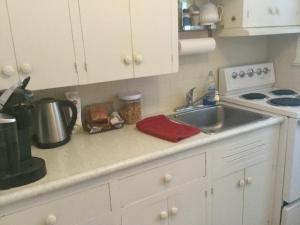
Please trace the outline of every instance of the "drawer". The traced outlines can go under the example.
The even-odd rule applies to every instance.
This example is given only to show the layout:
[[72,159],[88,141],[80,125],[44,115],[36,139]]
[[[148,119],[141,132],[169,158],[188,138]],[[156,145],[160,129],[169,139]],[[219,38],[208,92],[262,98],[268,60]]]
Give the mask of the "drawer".
[[[99,225],[94,221],[103,221],[102,217],[107,219],[106,217],[111,213],[111,206],[109,188],[107,184],[102,186],[93,188],[67,196],[61,198],[61,199],[52,201],[48,203],[33,207],[17,213],[4,217],[0,219],[0,225],[23,225],[25,224],[30,225],[76,225],[95,224]],[[52,221],[56,220],[56,223],[48,223]]]
[[250,139],[244,139],[241,141],[237,141],[232,144],[222,146],[220,151],[216,151],[214,158],[214,164],[213,169],[215,178],[222,177],[240,170],[258,163],[266,161],[272,159],[272,150],[270,146],[265,141],[262,137],[253,137]]
[[196,179],[204,178],[206,175],[206,153],[198,155],[192,157],[183,159],[169,164],[151,169],[128,176],[124,177],[119,180],[119,186],[121,205],[123,207],[131,203],[149,196],[169,189]]

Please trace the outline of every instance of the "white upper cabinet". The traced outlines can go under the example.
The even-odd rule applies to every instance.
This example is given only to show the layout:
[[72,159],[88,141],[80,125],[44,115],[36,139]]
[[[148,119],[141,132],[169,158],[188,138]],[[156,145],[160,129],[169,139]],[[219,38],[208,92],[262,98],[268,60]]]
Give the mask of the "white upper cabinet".
[[6,1],[4,0],[0,0],[0,28],[1,26],[0,40],[0,90],[5,89],[6,89],[14,83],[18,81],[19,79],[17,71],[16,63],[14,53],[13,45],[10,28],[9,25],[9,21],[7,12],[6,7]]
[[288,0],[290,1],[282,0],[246,0],[244,6],[245,14],[244,27],[252,27],[285,26],[291,26],[300,25],[299,8],[299,0]]
[[272,25],[279,26],[299,26],[300,24],[300,1],[298,0],[288,0],[290,1],[282,0],[274,0],[273,10],[273,14],[275,12],[274,16],[279,19],[274,19],[274,24]]
[[222,18],[222,26],[223,28],[219,34],[222,36],[240,36],[263,35],[290,33],[300,33],[300,4],[299,0],[233,0],[229,1],[225,0],[215,0],[215,3],[220,4],[224,7],[224,14]]
[[[132,27],[132,36],[135,77],[140,77],[163,74],[174,72],[178,71],[178,63],[175,58],[178,57],[178,42],[177,19],[176,21],[178,11],[176,1],[172,0],[153,0],[149,1],[145,0],[131,0],[130,2]],[[174,29],[174,24],[176,25],[176,29]]]
[[91,83],[116,80],[124,79],[133,77],[133,66],[131,36],[129,0],[110,0],[105,2],[97,0],[79,0],[83,38],[85,51],[87,75],[87,83]]
[[94,0],[79,0],[82,35],[85,53],[84,60],[86,73],[88,77],[86,83],[92,83],[117,80],[132,78],[164,74],[178,71],[178,44],[177,1],[171,0],[162,1],[156,0],[112,0],[105,2]]
[[10,84],[27,75],[31,76],[29,88],[35,90],[102,82],[178,72],[178,1],[170,0],[161,1],[157,0],[110,0],[105,2],[96,0],[26,0],[22,1],[16,0],[0,0],[0,14],[2,31],[0,37],[0,68],[1,76],[0,89],[7,88]]
[[68,0],[25,0],[21,1],[17,0],[7,0],[9,16],[10,16],[11,26],[20,76],[27,74],[31,76],[31,81],[29,85],[29,89],[42,89],[74,85],[78,84],[78,77],[75,66],[75,61],[74,46],[73,42]]

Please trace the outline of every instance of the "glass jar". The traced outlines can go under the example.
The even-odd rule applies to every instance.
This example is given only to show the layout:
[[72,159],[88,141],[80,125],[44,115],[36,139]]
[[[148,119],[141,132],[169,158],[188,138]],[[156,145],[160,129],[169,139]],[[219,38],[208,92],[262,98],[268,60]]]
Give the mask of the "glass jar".
[[126,124],[134,124],[140,120],[142,112],[141,105],[142,94],[137,92],[133,93],[131,93],[119,94],[119,97],[121,105],[120,113]]

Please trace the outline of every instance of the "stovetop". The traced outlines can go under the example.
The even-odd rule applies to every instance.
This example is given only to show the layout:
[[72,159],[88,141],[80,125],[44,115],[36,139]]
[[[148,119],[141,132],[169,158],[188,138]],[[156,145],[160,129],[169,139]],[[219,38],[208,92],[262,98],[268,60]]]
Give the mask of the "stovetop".
[[300,118],[300,92],[292,90],[286,89],[269,88],[267,89],[257,90],[238,94],[229,96],[222,96],[220,100],[227,102],[261,110],[269,111],[269,112],[291,117],[296,118]]
[[257,64],[233,67],[221,68],[219,74],[219,89],[222,101],[246,107],[270,112],[276,114],[290,117],[298,119],[300,118],[300,89],[299,91],[283,88],[273,88],[276,81],[275,71],[273,63],[263,63]]

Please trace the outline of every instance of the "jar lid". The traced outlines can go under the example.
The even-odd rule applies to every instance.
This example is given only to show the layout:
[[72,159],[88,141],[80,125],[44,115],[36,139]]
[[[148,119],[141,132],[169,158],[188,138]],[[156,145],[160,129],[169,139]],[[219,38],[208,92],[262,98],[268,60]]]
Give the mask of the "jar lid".
[[129,92],[125,93],[122,93],[118,95],[119,99],[126,101],[130,101],[139,100],[142,98],[142,94],[139,92]]

